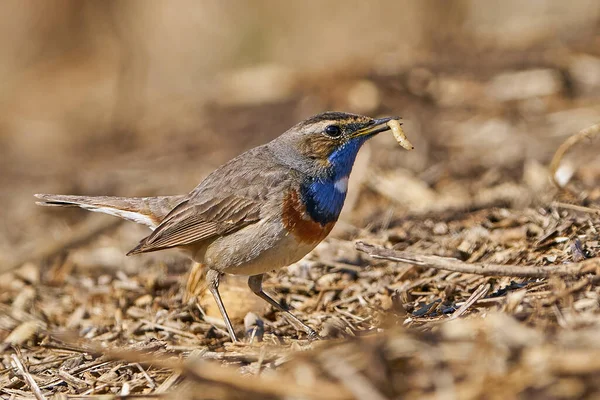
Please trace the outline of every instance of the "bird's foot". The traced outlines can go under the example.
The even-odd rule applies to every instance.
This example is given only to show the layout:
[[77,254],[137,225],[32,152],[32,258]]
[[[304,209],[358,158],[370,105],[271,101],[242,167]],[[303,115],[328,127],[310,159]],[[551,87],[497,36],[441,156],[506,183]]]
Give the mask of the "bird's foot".
[[308,337],[309,341],[313,341],[322,339],[319,335],[314,329],[310,328],[307,330],[306,330]]

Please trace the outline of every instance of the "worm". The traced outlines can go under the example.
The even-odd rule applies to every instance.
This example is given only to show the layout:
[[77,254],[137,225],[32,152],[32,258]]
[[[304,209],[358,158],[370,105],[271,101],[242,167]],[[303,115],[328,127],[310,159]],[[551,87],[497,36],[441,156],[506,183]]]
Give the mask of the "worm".
[[396,120],[391,120],[387,122],[387,125],[391,130],[398,144],[404,148],[408,150],[414,149],[414,147],[407,138],[404,132],[401,127],[400,123]]

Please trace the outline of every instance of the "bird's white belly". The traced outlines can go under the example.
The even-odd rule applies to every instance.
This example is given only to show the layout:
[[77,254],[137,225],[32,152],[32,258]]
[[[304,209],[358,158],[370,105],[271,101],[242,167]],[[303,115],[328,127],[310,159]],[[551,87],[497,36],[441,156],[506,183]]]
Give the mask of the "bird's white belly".
[[229,267],[222,272],[237,275],[256,275],[279,269],[297,262],[313,250],[316,245],[309,246],[305,244],[300,244],[290,235],[285,237],[275,246],[262,252],[255,258],[238,265]]
[[208,267],[224,273],[239,275],[256,275],[279,269],[298,261],[315,248],[318,242],[310,243],[299,242],[294,235],[286,231],[280,223],[269,222],[252,225],[216,240],[209,245],[204,254],[198,254],[194,257],[195,261],[203,263]]

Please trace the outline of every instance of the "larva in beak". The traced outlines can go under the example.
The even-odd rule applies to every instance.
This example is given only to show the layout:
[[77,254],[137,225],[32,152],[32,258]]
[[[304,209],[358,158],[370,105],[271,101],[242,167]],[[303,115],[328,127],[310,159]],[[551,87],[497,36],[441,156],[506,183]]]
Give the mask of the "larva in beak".
[[414,147],[407,138],[398,120],[393,119],[387,122],[387,126],[391,129],[394,137],[400,146],[408,150],[413,150]]

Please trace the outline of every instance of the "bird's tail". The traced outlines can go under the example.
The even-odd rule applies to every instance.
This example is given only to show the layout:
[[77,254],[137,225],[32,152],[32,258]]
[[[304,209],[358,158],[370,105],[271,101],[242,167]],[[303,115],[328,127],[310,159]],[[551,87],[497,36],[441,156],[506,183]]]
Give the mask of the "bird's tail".
[[37,205],[49,206],[79,207],[91,211],[104,213],[142,224],[154,229],[171,210],[186,197],[182,195],[178,196],[142,197],[136,198],[101,196],[50,195],[52,194],[37,194],[34,196],[43,201],[36,202]]

